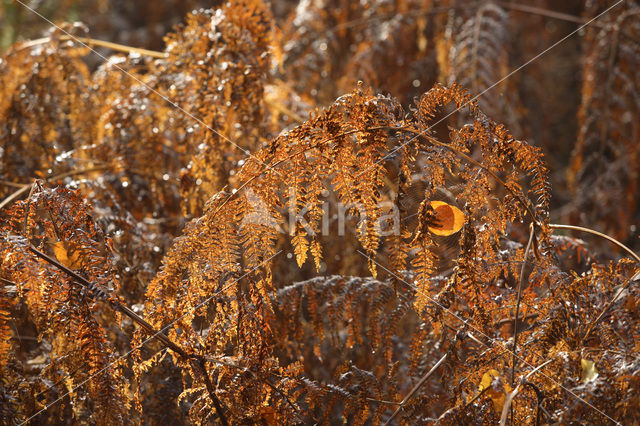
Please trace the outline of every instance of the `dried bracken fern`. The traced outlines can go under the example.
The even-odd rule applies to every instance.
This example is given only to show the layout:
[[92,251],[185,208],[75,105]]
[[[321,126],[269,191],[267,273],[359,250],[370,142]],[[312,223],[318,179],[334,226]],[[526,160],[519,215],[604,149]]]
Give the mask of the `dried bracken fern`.
[[[636,245],[636,123],[628,118],[636,112],[637,4],[629,1],[586,29],[583,64],[569,64],[566,72],[583,71],[581,106],[576,96],[525,111],[522,105],[536,105],[530,92],[576,79],[539,67],[521,79],[509,76],[516,65],[542,51],[537,25],[552,17],[578,25],[610,5],[568,3],[586,17],[505,2],[419,1],[303,1],[298,4],[244,0],[192,12],[165,37],[164,51],[148,51],[92,39],[82,24],[63,24],[43,39],[14,44],[0,59],[0,375],[0,422],[108,424],[298,424],[472,424],[633,423],[639,421],[638,290],[640,258],[620,241],[591,229],[550,223],[550,215],[578,219]],[[553,122],[559,113],[576,116],[580,126],[572,157],[568,193],[563,187],[568,159],[552,159],[558,169],[550,173],[544,153],[568,152],[569,147],[555,147]],[[635,259],[620,259],[617,252],[557,232],[568,229],[600,235]],[[122,52],[98,62],[84,43]],[[551,180],[560,182],[554,194],[560,209],[551,210]],[[548,43],[562,32],[550,25],[544,31]],[[562,47],[577,57],[577,42]],[[519,139],[532,135],[535,145]]]
[[[0,142],[2,149],[2,165],[0,171],[0,179],[21,184],[20,178],[31,177],[45,177],[63,160],[60,156],[80,143],[88,143],[90,129],[88,121],[81,114],[90,109],[86,95],[90,78],[87,66],[79,58],[84,52],[72,43],[57,41],[61,31],[56,30],[52,32],[50,43],[29,49],[16,49],[7,53],[0,61],[0,79],[2,88],[0,106],[0,114],[3,118],[0,129]],[[3,187],[0,194],[7,196],[11,188]],[[75,32],[71,27],[65,31]]]
[[[98,421],[126,421],[125,409],[128,399],[123,378],[118,369],[113,348],[104,329],[94,317],[103,315],[99,300],[105,300],[113,295],[113,278],[104,237],[92,222],[89,208],[80,197],[65,190],[43,190],[35,192],[29,201],[17,203],[7,214],[7,219],[1,230],[3,236],[1,274],[6,280],[17,283],[17,291],[24,299],[34,324],[52,346],[50,356],[67,376],[65,383],[69,390],[87,380],[92,406],[86,406],[85,398],[75,395],[72,399],[75,415],[79,418],[86,416],[86,411],[91,410]],[[37,259],[28,249],[33,245],[54,255],[60,263],[65,264],[94,283],[93,287],[84,287],[52,266]],[[55,393],[44,401],[55,401]]]
[[[449,47],[448,63],[440,64],[444,79],[450,83],[455,82],[469,89],[473,95],[482,95],[478,100],[479,105],[487,114],[495,119],[506,123],[516,134],[520,134],[517,111],[521,108],[516,91],[509,88],[508,85],[514,86],[513,80],[504,80],[509,71],[509,58],[510,22],[508,12],[494,2],[487,2],[475,10],[450,15],[447,30],[443,35],[453,40],[438,40],[439,44]],[[445,55],[441,55],[443,61]]]
[[[640,138],[640,125],[636,119],[640,111],[639,97],[640,81],[637,70],[640,65],[640,46],[637,38],[640,33],[640,6],[631,2],[607,15],[603,20],[603,26],[589,29],[584,40],[585,57],[583,71],[582,102],[578,117],[580,127],[569,171],[568,182],[573,191],[585,195],[576,199],[575,214],[581,222],[610,232],[622,241],[634,237],[630,226],[639,223],[639,207],[636,198],[640,173],[640,156],[637,143]],[[582,211],[590,211],[594,213],[588,218],[578,214]],[[598,11],[598,5],[593,3],[591,10]]]
[[[147,315],[156,327],[172,322],[170,337],[195,351],[205,351],[209,356],[247,358],[256,363],[252,369],[269,375],[276,358],[271,344],[273,323],[283,317],[274,313],[270,295],[277,284],[271,269],[284,242],[277,232],[287,227],[299,266],[303,265],[309,254],[317,268],[324,260],[321,236],[321,206],[328,193],[360,214],[355,232],[371,273],[391,277],[409,267],[407,263],[396,263],[396,270],[379,270],[373,258],[383,259],[386,244],[380,219],[386,213],[380,204],[393,194],[385,183],[391,174],[399,173],[404,183],[395,189],[400,195],[416,173],[428,185],[423,196],[428,201],[438,187],[458,186],[458,204],[464,206],[467,223],[463,232],[459,271],[450,277],[446,287],[458,294],[460,306],[479,306],[470,313],[470,322],[484,330],[490,329],[489,317],[476,309],[501,308],[498,299],[493,303],[486,287],[499,279],[506,268],[495,266],[502,260],[500,239],[509,223],[527,218],[539,227],[540,247],[548,246],[546,174],[539,151],[512,138],[505,130],[482,115],[461,88],[436,87],[418,101],[413,118],[404,114],[400,106],[391,99],[374,95],[362,87],[339,99],[329,108],[302,125],[282,134],[244,166],[239,175],[241,191],[221,192],[210,200],[204,216],[189,224],[168,255],[161,273],[150,285],[147,294]],[[392,241],[396,250],[403,250],[411,261],[416,290],[414,305],[419,314],[444,320],[438,306],[433,310],[432,298],[439,298],[430,284],[436,270],[436,240],[426,229],[433,221],[424,207],[420,212],[418,229],[412,230],[401,226],[401,233],[411,238]],[[474,123],[457,130],[451,129],[445,143],[428,127],[441,107],[450,103],[470,110],[476,118]],[[520,175],[530,176],[531,191],[540,199],[537,207],[531,203],[520,182]],[[190,325],[202,321],[218,324],[206,334]],[[209,313],[198,305],[212,293],[215,310]],[[243,284],[226,285],[230,276],[248,277]],[[227,405],[237,406],[243,402],[230,396],[223,398]],[[282,214],[286,209],[298,221],[288,224]],[[359,407],[355,418],[366,418],[368,413]],[[255,336],[251,343],[240,338],[247,335]],[[488,196],[492,193],[505,193],[504,198]],[[356,321],[357,313],[351,313],[351,321]],[[475,150],[478,161],[470,156]]]

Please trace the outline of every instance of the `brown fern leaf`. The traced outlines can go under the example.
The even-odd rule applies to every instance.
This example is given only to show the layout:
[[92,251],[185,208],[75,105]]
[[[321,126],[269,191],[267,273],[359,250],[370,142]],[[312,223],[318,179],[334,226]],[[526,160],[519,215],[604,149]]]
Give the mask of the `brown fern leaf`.
[[[51,43],[23,49],[19,45],[4,54],[0,60],[0,115],[2,119],[0,125],[0,179],[18,183],[30,182],[33,178],[44,177],[56,172],[67,171],[64,159],[60,156],[77,145],[90,143],[90,120],[83,118],[82,113],[91,110],[86,94],[89,82],[89,70],[79,57],[85,53],[72,43],[58,41],[60,31],[52,31]],[[74,33],[83,27],[62,26]],[[7,187],[3,185],[0,196],[8,196]]]
[[[371,403],[368,398],[391,400],[396,398],[396,387],[401,378],[402,362],[393,363],[398,353],[398,344],[409,337],[416,321],[411,301],[404,298],[397,298],[390,284],[365,278],[332,276],[315,278],[311,280],[297,283],[279,290],[275,298],[279,320],[277,341],[278,351],[286,358],[303,359],[305,370],[311,375],[303,380],[312,380],[313,385],[303,391],[309,393],[310,413],[317,421],[325,421],[336,415],[342,415],[354,422],[362,422],[375,412],[374,417],[380,418],[385,408]],[[314,343],[313,347],[298,344],[311,339]],[[333,414],[327,407],[341,411]]]
[[190,145],[189,152],[193,155],[182,177],[182,196],[185,201],[184,210],[190,214],[199,215],[207,199],[226,185],[234,170],[250,151],[260,147],[270,131],[267,120],[264,102],[264,91],[270,58],[268,53],[271,40],[272,17],[266,4],[258,0],[226,3],[217,10],[201,10],[188,15],[185,23],[165,38],[167,53],[171,59],[160,64],[158,74],[168,87],[167,95],[198,119],[186,123],[187,141]]
[[[273,332],[282,316],[274,312],[270,296],[282,283],[273,272],[278,264],[282,265],[281,248],[290,247],[300,264],[310,252],[321,268],[325,258],[320,249],[324,208],[338,202],[355,216],[351,221],[352,231],[362,249],[360,264],[367,264],[371,273],[381,272],[385,276],[401,273],[377,267],[389,241],[380,220],[386,215],[385,204],[393,201],[401,187],[388,186],[400,166],[403,175],[417,176],[434,190],[425,191],[423,201],[433,196],[436,186],[456,188],[456,203],[464,207],[467,233],[475,238],[465,238],[458,273],[435,280],[437,239],[428,229],[436,225],[423,208],[415,230],[401,224],[394,244],[410,235],[406,260],[412,264],[413,290],[402,284],[401,293],[410,295],[421,316],[435,322],[432,339],[446,336],[448,318],[441,305],[465,312],[473,324],[490,334],[495,333],[488,310],[501,307],[494,294],[514,294],[496,287],[505,269],[501,266],[507,225],[525,219],[536,222],[542,242],[548,238],[546,211],[548,191],[540,151],[512,138],[503,128],[485,117],[469,99],[469,95],[458,87],[436,87],[418,101],[414,117],[406,116],[395,100],[375,95],[361,86],[303,124],[277,137],[269,146],[247,160],[238,177],[239,187],[229,192],[220,192],[208,202],[204,216],[190,223],[167,256],[162,272],[148,287],[146,309],[150,323],[159,328],[171,322],[169,337],[195,353],[207,347],[209,357],[230,357],[241,365],[249,365],[259,378],[269,377],[278,361]],[[348,381],[333,384],[343,391],[326,393],[330,407],[343,395],[350,395],[343,410],[356,421],[363,421],[373,412],[364,401],[381,395],[343,390],[344,385],[378,386],[345,363],[343,372],[350,372]],[[448,103],[470,110],[474,123],[443,136],[429,127]],[[341,309],[351,320],[346,330],[346,346],[354,349],[364,343],[359,305],[354,299]],[[247,405],[247,416],[258,416],[249,405],[272,394],[270,390],[245,392],[244,388],[234,394],[223,391],[225,406]],[[328,334],[317,326],[320,315],[318,293],[308,296],[309,310],[318,339]],[[218,367],[220,390],[230,387],[233,369]],[[523,187],[543,197],[537,210]],[[376,331],[367,338],[374,342],[388,342],[388,336]],[[441,280],[447,282],[446,292],[435,287]],[[515,259],[522,259],[523,248],[514,249]],[[314,356],[321,354],[322,346],[312,345]],[[388,370],[373,373],[381,380]],[[386,346],[383,360],[392,356]],[[203,322],[209,326],[192,326]]]
[[[1,273],[12,281],[18,283],[18,292],[25,301],[31,316],[42,336],[50,340],[53,347],[51,356],[59,361],[59,366],[68,376],[66,383],[72,395],[71,401],[78,416],[84,416],[84,391],[74,389],[88,380],[89,386],[87,394],[99,424],[126,422],[125,409],[128,399],[123,378],[115,365],[116,354],[106,335],[106,331],[93,316],[106,316],[97,301],[112,298],[117,300],[114,274],[109,264],[109,253],[104,236],[91,219],[90,208],[78,194],[62,189],[42,189],[34,193],[29,201],[16,203],[6,215],[1,231],[3,237]],[[84,287],[57,268],[36,258],[29,250],[32,244],[49,253],[61,263],[92,282],[92,287]],[[55,394],[48,393],[51,401],[55,400]],[[17,235],[26,232],[27,237]]]
[[11,343],[12,332],[9,323],[11,316],[11,310],[14,304],[15,304],[13,298],[9,295],[8,286],[4,281],[1,288],[0,286],[0,371],[4,370],[10,357]]
[[[640,114],[640,106],[637,94],[640,89],[640,82],[637,70],[640,65],[640,48],[636,39],[640,31],[640,6],[634,2],[629,2],[607,14],[602,26],[588,29],[584,42],[584,56],[582,102],[578,116],[579,131],[568,175],[568,182],[575,199],[572,217],[580,222],[608,232],[622,240],[632,237],[631,225],[639,222],[639,208],[637,199],[640,165],[637,141],[640,137],[640,125],[634,118]],[[590,9],[597,13],[597,2]],[[590,212],[588,217],[580,212]]]
[[[464,10],[458,14],[450,14],[446,30],[438,36],[453,39],[437,41],[444,46],[449,46],[447,63],[440,63],[442,79],[449,84],[456,83],[468,89],[474,96],[482,94],[478,99],[479,106],[490,116],[496,120],[506,122],[515,134],[521,133],[517,112],[521,107],[512,79],[493,87],[497,83],[503,80],[509,71],[509,14],[500,6],[493,2],[485,2],[475,10],[471,9]],[[445,59],[445,55],[440,55],[441,61]]]

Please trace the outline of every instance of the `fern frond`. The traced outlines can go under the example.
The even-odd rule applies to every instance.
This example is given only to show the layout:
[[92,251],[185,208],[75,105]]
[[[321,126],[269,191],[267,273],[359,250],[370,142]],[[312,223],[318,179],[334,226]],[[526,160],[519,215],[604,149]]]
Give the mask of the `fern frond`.
[[640,66],[640,48],[633,35],[640,33],[640,6],[631,2],[608,14],[601,27],[589,29],[584,40],[584,56],[582,100],[578,117],[579,131],[568,175],[568,183],[575,197],[574,216],[583,211],[591,212],[590,219],[580,218],[581,223],[609,232],[617,238],[623,240],[630,236],[628,226],[638,222],[639,207],[635,195],[638,189],[638,176],[640,167],[637,141],[640,137],[640,124],[632,118],[640,114],[640,102],[638,97],[640,82],[636,69]]

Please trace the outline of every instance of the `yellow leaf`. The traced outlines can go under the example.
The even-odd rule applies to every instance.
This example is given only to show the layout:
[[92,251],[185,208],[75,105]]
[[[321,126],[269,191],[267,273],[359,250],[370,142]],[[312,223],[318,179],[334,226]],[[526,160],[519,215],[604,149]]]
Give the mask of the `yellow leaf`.
[[436,224],[429,226],[429,230],[436,235],[443,236],[449,236],[459,231],[465,223],[465,214],[459,209],[442,201],[431,201],[430,204],[434,211],[436,216]]
[[487,388],[490,387],[494,377],[499,377],[499,373],[498,371],[494,369],[490,369],[490,370],[486,372],[483,376],[479,386],[479,391],[482,391]]
[[[506,394],[511,392],[511,388],[509,384],[503,383],[502,379],[498,371],[494,369],[489,369],[483,376],[479,388],[480,392],[484,391],[488,394],[492,401],[495,409],[497,413],[502,413],[506,398]],[[498,382],[494,385],[495,379]]]
[[82,250],[75,245],[62,241],[58,241],[53,244],[53,250],[55,255],[57,259],[60,263],[68,268],[73,269],[80,269],[82,266]]
[[581,361],[581,379],[583,383],[587,383],[595,379],[598,375],[598,371],[593,361],[582,358]]

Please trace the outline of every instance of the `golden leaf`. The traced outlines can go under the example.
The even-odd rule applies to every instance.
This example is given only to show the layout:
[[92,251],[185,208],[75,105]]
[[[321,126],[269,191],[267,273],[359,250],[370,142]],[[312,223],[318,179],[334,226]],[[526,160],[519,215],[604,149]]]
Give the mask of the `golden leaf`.
[[69,242],[59,241],[53,243],[53,250],[55,255],[57,259],[60,263],[68,268],[73,269],[80,269],[83,263],[82,254],[81,248],[76,245]]
[[[489,369],[483,376],[479,386],[479,391],[482,392],[484,391],[488,394],[492,401],[495,409],[497,413],[501,413],[506,399],[506,394],[511,392],[511,387],[507,384],[503,382],[499,372],[494,369]],[[494,379],[498,382],[497,386],[494,386]]]
[[443,236],[449,236],[459,231],[462,227],[465,221],[464,213],[459,209],[442,201],[431,201],[430,204],[434,211],[436,216],[437,223],[428,227],[430,231],[436,235]]
[[587,383],[595,379],[598,375],[598,371],[593,361],[582,358],[581,361],[581,379],[583,383]]

